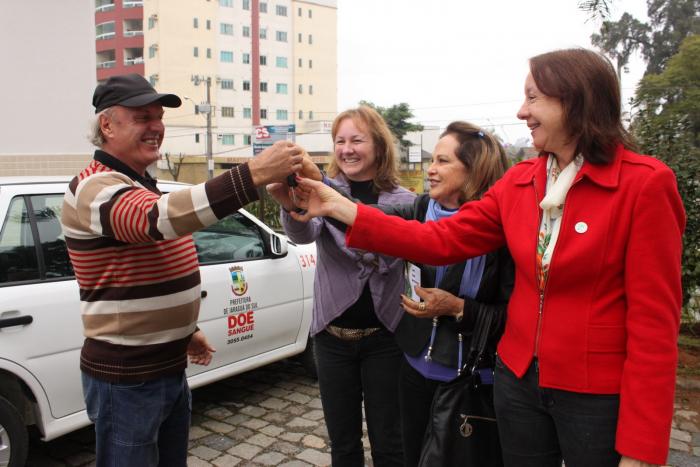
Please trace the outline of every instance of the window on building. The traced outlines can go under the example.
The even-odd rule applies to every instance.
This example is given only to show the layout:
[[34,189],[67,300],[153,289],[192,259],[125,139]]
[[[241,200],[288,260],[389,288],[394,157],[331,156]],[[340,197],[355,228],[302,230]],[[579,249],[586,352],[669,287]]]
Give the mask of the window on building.
[[222,105],[221,110],[222,117],[226,117],[231,118],[235,117],[235,111],[234,107],[223,106]]
[[243,136],[243,144],[247,146],[250,146],[251,144],[251,135],[246,135],[248,134],[244,135]]
[[110,39],[115,37],[116,33],[115,32],[115,21],[111,21],[96,25],[96,40],[106,39]]
[[210,59],[211,57],[211,48],[207,48],[206,51],[206,57]]
[[267,13],[267,3],[265,2],[260,2],[259,5],[259,12],[262,13]]
[[287,42],[287,32],[285,31],[276,31],[276,40],[280,42]]
[[260,55],[259,59],[261,67],[262,66],[266,66],[267,64],[267,57],[264,55]]
[[261,28],[260,31],[260,39],[266,39],[267,37],[267,29],[265,28]]
[[312,18],[312,11],[310,8],[308,11],[308,18]]
[[242,0],[242,9],[245,10],[250,10],[250,0]]
[[276,86],[276,93],[279,94],[287,94],[288,92],[288,85],[285,83],[277,83]]
[[310,45],[313,44],[313,37],[310,33],[308,37],[308,42]]
[[303,65],[303,62],[301,58],[299,58],[298,61],[298,66],[300,69]]
[[299,94],[303,94],[303,86],[304,85],[300,84],[298,86],[298,92]]
[[260,118],[263,119],[267,119],[267,109],[262,109],[261,107],[260,112]]
[[308,65],[308,66],[310,69],[313,68],[313,61],[310,59],[309,58]]
[[220,61],[222,62],[231,63],[234,61],[233,52],[231,51],[220,51]]
[[309,110],[308,115],[309,120],[313,120],[314,117],[313,112],[314,111],[310,111]]
[[155,87],[158,83],[159,78],[157,74],[153,74],[149,76],[149,82],[151,85],[151,86]]
[[193,55],[194,57],[198,57],[199,56],[198,47],[194,47],[193,50]]
[[252,111],[250,107],[244,107],[243,110],[243,118],[247,119],[251,119],[252,117]]
[[313,95],[313,85],[309,85],[308,88],[308,94]]
[[148,19],[148,28],[149,30],[154,28],[156,25],[156,21],[157,23],[156,17],[152,15]]
[[242,56],[242,63],[245,64],[250,64],[250,54],[248,53],[243,53]]
[[303,39],[302,38],[302,33],[298,33],[298,43],[302,43]]
[[298,9],[298,16],[301,17],[302,17],[302,9],[300,6]]
[[219,81],[221,89],[226,89],[230,90],[234,89],[234,80],[232,79],[222,79]]
[[300,110],[298,112],[298,119],[303,119],[303,112],[304,111]]
[[158,48],[156,44],[149,46],[149,58],[154,58],[156,55]]
[[248,26],[243,26],[242,31],[243,38],[244,37],[250,37],[250,27]]
[[194,28],[198,28],[198,18],[194,17],[196,18],[193,18],[193,26]]
[[260,84],[260,92],[267,92],[268,90],[268,83],[264,81],[261,81]]
[[234,145],[235,143],[235,135],[233,134],[222,134],[221,137],[221,141],[222,145]]
[[276,5],[276,15],[281,16],[287,16],[287,7],[282,5]]
[[233,35],[233,24],[227,23],[220,23],[220,33],[226,35]]
[[288,112],[287,110],[279,109],[276,112],[276,119],[285,121],[288,120]]
[[233,0],[219,0],[219,5],[225,7],[233,7]]
[[200,141],[200,137],[199,133],[197,133],[193,136],[195,136],[195,143],[199,143]]
[[251,89],[251,85],[250,81],[246,80],[244,80],[242,85],[243,87],[243,91],[250,91]]
[[207,19],[206,22],[206,29],[209,30],[211,29],[211,20]]
[[280,56],[276,57],[276,67],[283,68],[287,68],[288,66],[287,61],[287,57],[278,57]]

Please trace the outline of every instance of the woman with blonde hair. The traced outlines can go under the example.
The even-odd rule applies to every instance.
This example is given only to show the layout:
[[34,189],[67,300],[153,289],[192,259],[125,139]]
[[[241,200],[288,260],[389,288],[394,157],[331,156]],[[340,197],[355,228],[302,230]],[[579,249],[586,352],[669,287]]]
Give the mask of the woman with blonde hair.
[[[289,238],[298,243],[316,242],[318,255],[314,287],[313,319],[310,331],[314,341],[322,403],[330,440],[333,467],[364,466],[364,453],[362,443],[362,408],[363,402],[374,466],[401,466],[403,461],[399,423],[399,412],[397,392],[401,353],[394,339],[393,332],[401,318],[400,293],[403,288],[403,260],[345,247],[344,230],[320,218],[307,223],[295,221],[289,214],[295,207],[286,188],[279,184],[267,188],[282,206],[282,223]],[[360,106],[337,115],[332,127],[335,156],[328,169],[329,183],[341,191],[367,204],[391,204],[411,202],[415,195],[399,186],[396,148],[391,132],[380,115],[370,107]]]

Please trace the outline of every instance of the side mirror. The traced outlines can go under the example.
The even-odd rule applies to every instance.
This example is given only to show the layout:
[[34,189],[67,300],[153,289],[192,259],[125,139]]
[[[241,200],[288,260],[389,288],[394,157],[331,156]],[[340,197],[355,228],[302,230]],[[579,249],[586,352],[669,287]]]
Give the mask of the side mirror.
[[274,256],[278,257],[282,257],[287,255],[288,251],[288,244],[286,239],[275,233],[270,233],[270,248]]

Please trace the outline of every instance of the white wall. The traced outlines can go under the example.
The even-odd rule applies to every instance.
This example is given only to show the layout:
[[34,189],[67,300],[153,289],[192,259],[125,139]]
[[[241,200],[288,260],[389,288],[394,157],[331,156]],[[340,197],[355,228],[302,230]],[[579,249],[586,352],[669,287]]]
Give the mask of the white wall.
[[91,102],[96,80],[96,72],[94,18],[95,0],[33,0],[29,1],[0,1],[0,56],[3,60],[0,75],[0,92],[2,105],[0,109],[0,155],[87,154],[94,150],[86,138],[89,119],[95,114]]

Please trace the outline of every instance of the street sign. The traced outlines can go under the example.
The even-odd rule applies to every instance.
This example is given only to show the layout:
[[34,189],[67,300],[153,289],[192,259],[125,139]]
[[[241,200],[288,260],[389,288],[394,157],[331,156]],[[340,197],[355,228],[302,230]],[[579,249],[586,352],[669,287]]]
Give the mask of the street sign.
[[268,147],[279,141],[295,141],[295,124],[290,124],[288,125],[280,125],[258,126],[254,127],[253,138],[253,152],[255,156]]
[[408,147],[408,162],[411,163],[419,163],[421,162],[422,150],[421,146],[413,145]]

